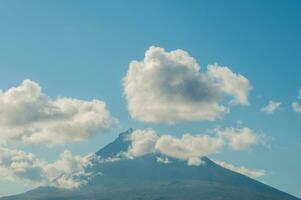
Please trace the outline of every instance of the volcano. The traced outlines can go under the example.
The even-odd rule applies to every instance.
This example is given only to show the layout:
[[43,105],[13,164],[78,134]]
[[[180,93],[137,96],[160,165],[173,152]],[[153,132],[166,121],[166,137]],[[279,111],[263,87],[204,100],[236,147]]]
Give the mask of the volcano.
[[[40,187],[22,194],[18,195],[0,198],[0,200],[80,200],[298,200],[298,198],[269,186],[246,176],[222,167],[206,157],[202,158],[203,164],[199,166],[188,166],[185,161],[169,158],[168,162],[158,162],[158,157],[163,156],[159,154],[150,154],[132,159],[123,159],[112,162],[97,162],[97,160],[92,161],[92,165],[88,166],[85,170],[94,175],[89,178],[87,183],[78,189],[72,190],[61,189],[50,187]],[[117,139],[94,154],[104,159],[112,158],[122,152],[126,152],[131,144],[127,138],[134,131],[130,128],[127,132],[121,133]]]

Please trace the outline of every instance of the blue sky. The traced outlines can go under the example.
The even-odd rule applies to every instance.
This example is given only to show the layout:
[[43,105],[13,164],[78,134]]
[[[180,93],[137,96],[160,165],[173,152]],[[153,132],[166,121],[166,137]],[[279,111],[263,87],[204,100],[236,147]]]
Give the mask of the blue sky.
[[[26,78],[38,83],[46,94],[53,98],[63,96],[86,100],[97,99],[105,101],[112,115],[121,122],[114,128],[111,134],[97,135],[80,143],[70,143],[52,148],[36,145],[22,145],[17,148],[33,153],[44,160],[54,160],[65,148],[76,154],[84,154],[95,151],[116,137],[118,133],[131,127],[144,129],[150,127],[155,129],[160,133],[179,135],[188,132],[196,134],[219,126],[230,127],[236,126],[239,119],[248,127],[265,134],[271,147],[259,146],[245,152],[224,151],[212,157],[239,165],[266,170],[266,175],[259,180],[300,197],[301,163],[298,153],[301,149],[301,114],[292,111],[291,103],[297,100],[298,91],[301,87],[301,61],[298,54],[301,50],[301,26],[300,1],[173,1],[87,1],[18,1],[1,1],[0,6],[0,89],[5,90],[18,85]],[[203,69],[208,64],[218,63],[223,66],[228,66],[233,72],[241,74],[247,78],[253,87],[249,97],[250,106],[233,107],[223,119],[210,122],[206,121],[184,122],[173,124],[155,124],[140,122],[131,118],[127,109],[127,103],[123,94],[122,79],[127,72],[130,60],[143,60],[145,51],[152,45],[161,47],[168,51],[181,48],[195,58]],[[31,188],[21,183],[0,181],[0,195],[14,194]],[[281,109],[270,116],[259,111],[270,100],[282,102]],[[9,144],[14,148],[18,144]]]

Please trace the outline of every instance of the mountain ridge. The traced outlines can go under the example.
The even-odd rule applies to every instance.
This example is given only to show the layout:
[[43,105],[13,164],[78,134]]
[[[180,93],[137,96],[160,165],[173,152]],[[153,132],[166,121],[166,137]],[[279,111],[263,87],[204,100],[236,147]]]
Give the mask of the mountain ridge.
[[[23,194],[0,198],[0,200],[45,200],[60,199],[64,200],[73,199],[126,200],[134,199],[145,200],[153,199],[160,200],[178,199],[193,200],[197,199],[216,200],[222,199],[229,200],[264,200],[296,200],[300,199],[246,176],[222,167],[206,157],[201,158],[204,164],[199,166],[188,166],[186,162],[181,160],[170,158],[171,163],[166,164],[157,162],[157,157],[163,155],[157,154],[151,154],[132,159],[124,159],[113,162],[95,163],[87,169],[87,172],[101,173],[101,175],[93,177],[87,184],[73,191],[48,187],[40,187]],[[95,155],[107,158],[114,156],[121,152],[126,151],[131,144],[128,136],[133,132],[133,128],[122,133],[113,141],[95,153]]]

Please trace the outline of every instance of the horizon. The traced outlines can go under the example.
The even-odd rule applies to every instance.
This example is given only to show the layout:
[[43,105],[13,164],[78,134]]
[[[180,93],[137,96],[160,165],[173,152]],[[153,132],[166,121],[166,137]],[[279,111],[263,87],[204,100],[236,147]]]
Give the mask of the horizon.
[[72,179],[65,180],[69,185],[52,183],[60,174],[83,169],[87,162],[87,157],[111,142],[123,131],[133,128],[136,137],[131,138],[132,146],[121,154],[133,158],[155,153],[166,155],[157,162],[168,162],[168,158],[185,161],[188,166],[201,166],[201,157],[206,156],[223,167],[246,175],[258,181],[300,198],[301,160],[296,155],[301,149],[301,78],[301,60],[297,58],[301,48],[301,26],[300,2],[296,0],[285,1],[196,1],[186,2],[178,0],[143,2],[135,0],[127,1],[116,0],[110,1],[34,1],[6,1],[0,2],[0,12],[3,22],[1,27],[0,82],[0,197],[22,193],[42,185],[71,188],[81,185]]

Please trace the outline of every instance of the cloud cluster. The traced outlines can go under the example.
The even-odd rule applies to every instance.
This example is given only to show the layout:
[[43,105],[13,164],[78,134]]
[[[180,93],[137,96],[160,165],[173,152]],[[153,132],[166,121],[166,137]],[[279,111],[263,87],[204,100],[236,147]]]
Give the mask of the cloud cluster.
[[146,52],[143,61],[133,61],[129,64],[129,68],[127,74],[123,80],[124,91],[128,104],[128,110],[133,118],[143,122],[162,123],[174,123],[180,121],[209,120],[214,120],[229,112],[229,105],[248,105],[248,95],[252,87],[248,79],[241,75],[233,73],[229,68],[216,65],[207,65],[207,71],[201,71],[199,65],[193,57],[183,50],[176,50],[167,52],[162,48],[151,46]]
[[48,185],[56,187],[69,189],[76,188],[86,183],[86,180],[82,177],[89,176],[84,170],[85,167],[90,164],[90,155],[81,157],[72,155],[69,151],[65,151],[60,155],[59,159],[52,163],[49,163],[43,160],[36,158],[33,154],[29,153],[19,150],[3,148],[0,148],[0,175],[1,179],[13,181],[23,181],[31,184],[40,185]]
[[266,106],[262,108],[261,109],[260,111],[268,114],[272,114],[273,113],[280,108],[281,104],[281,102],[278,102],[270,100]]
[[106,131],[110,128],[114,121],[106,107],[105,103],[98,100],[86,101],[70,98],[61,98],[51,99],[50,97],[43,93],[41,87],[36,83],[30,80],[25,80],[17,87],[13,87],[5,91],[0,91],[0,130],[1,128],[0,140],[3,142],[13,141],[31,144],[37,144],[44,143],[50,145],[59,144],[70,141],[79,141],[87,138],[93,134]]
[[187,161],[188,165],[201,165],[201,157],[211,155],[217,153],[226,147],[235,150],[241,150],[246,149],[257,142],[258,137],[251,129],[247,128],[226,128],[224,129],[217,129],[215,135],[197,135],[185,134],[180,138],[175,137],[171,135],[158,135],[155,131],[151,129],[141,130],[135,130],[129,137],[131,144],[128,150],[125,154],[126,156],[131,158],[153,153],[159,153],[165,156],[178,159]]
[[[139,121],[155,123],[175,123],[180,121],[215,120],[230,112],[230,107],[236,105],[249,105],[248,96],[252,86],[247,78],[232,71],[227,66],[209,65],[202,71],[196,60],[186,52],[182,50],[166,51],[162,48],[151,46],[145,53],[143,60],[130,62],[127,74],[123,79],[124,92],[128,105],[128,109],[131,116]],[[171,158],[183,160],[189,165],[197,166],[202,164],[201,157],[215,154],[226,148],[238,151],[246,149],[258,142],[258,137],[253,130],[246,128],[232,128],[216,129],[214,135],[199,135],[185,134],[180,137],[169,135],[158,135],[153,129],[135,130],[129,137],[131,144],[127,152],[122,152],[114,157],[102,158],[88,156],[74,156],[68,151],[64,151],[55,162],[49,162],[39,159],[35,155],[19,150],[0,147],[0,179],[23,181],[38,185],[45,185],[68,189],[77,188],[86,183],[91,174],[85,173],[85,168],[91,164],[91,160],[101,163],[118,161],[122,159],[134,158],[148,154],[157,154],[157,162],[165,164],[172,163]],[[14,142],[26,144],[40,144],[55,145],[84,140],[95,134],[108,131],[116,121],[107,109],[105,102],[98,100],[87,101],[71,98],[60,97],[53,99],[43,92],[39,84],[29,80],[24,80],[19,86],[10,88],[5,91],[0,90],[0,144]],[[242,167],[238,167],[224,162],[216,161],[220,166],[254,177],[264,176],[264,171],[258,170],[252,170]],[[262,108],[262,112],[271,113],[280,107],[280,102],[270,101],[266,107]],[[296,112],[301,112],[301,107],[295,102],[291,105]]]

